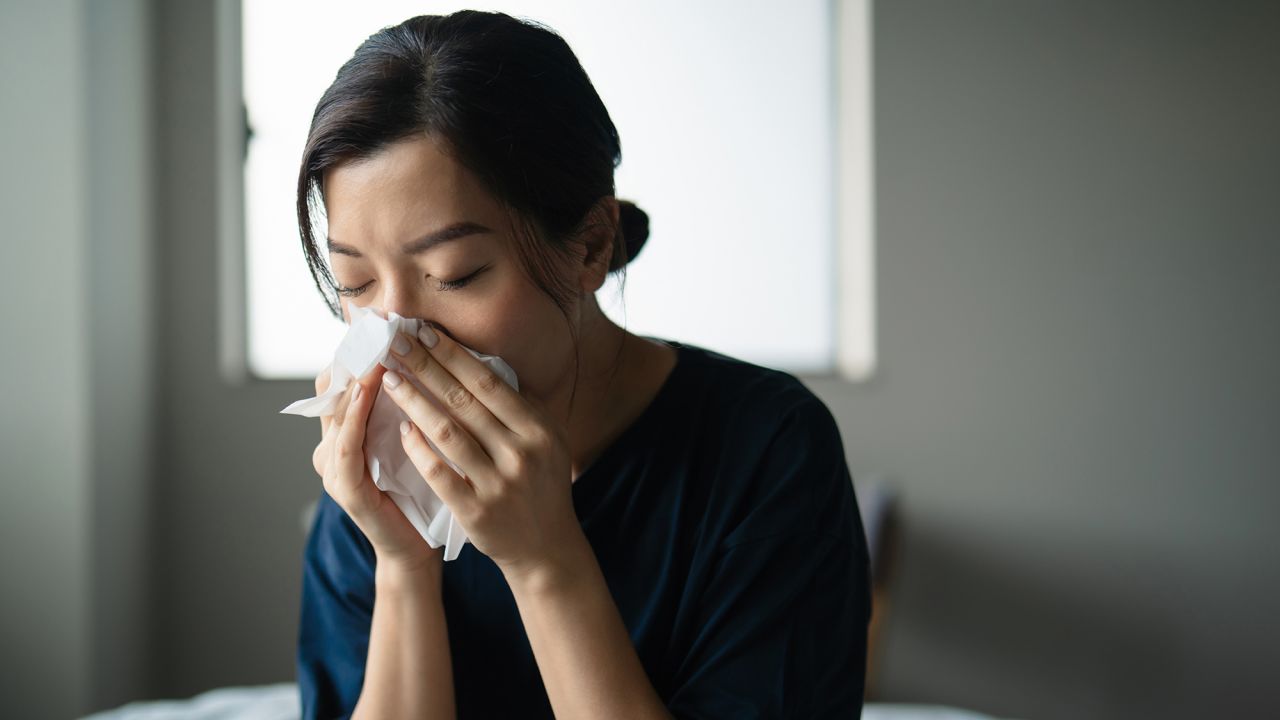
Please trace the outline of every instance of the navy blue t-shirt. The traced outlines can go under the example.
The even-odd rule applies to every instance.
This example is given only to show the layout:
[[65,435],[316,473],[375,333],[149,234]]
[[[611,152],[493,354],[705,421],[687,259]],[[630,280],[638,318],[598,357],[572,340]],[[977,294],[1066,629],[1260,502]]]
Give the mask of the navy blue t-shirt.
[[[870,596],[868,551],[839,431],[827,407],[793,376],[688,344],[663,340],[678,350],[678,362],[648,407],[572,484],[574,507],[650,681],[675,718],[858,718],[862,706]],[[305,553],[297,663],[304,718],[341,718],[351,714],[363,683],[375,590],[373,548],[339,505],[322,492]],[[459,718],[552,718],[551,707],[511,591],[495,563],[468,543],[456,560],[444,563],[443,594]]]

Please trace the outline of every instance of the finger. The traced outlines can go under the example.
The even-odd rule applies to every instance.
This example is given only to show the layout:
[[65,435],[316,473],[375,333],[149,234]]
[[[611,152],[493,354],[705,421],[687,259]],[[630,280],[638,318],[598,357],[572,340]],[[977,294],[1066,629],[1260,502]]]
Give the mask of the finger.
[[317,475],[324,479],[325,468],[328,468],[329,462],[329,456],[334,454],[330,445],[329,438],[323,438],[320,442],[316,442],[316,449],[311,451],[311,465],[315,470]]
[[[356,492],[365,475],[365,458],[363,448],[367,418],[372,405],[372,398],[376,393],[365,390],[360,383],[353,383],[353,392],[358,388],[354,400],[349,405],[341,427],[333,441],[333,452],[328,470],[336,487],[332,489],[349,503],[361,497],[364,494]],[[362,509],[353,507],[349,509],[358,514]]]
[[322,437],[321,441],[317,445],[313,452],[313,466],[318,474],[321,478],[325,477],[327,465],[332,452],[333,439],[337,433],[326,432]]
[[344,424],[348,411],[350,405],[351,395],[358,382],[353,381],[348,386],[338,397],[332,416],[332,419],[340,426]]
[[341,427],[331,415],[321,416],[322,424],[322,436],[313,453],[313,464],[321,478],[325,476],[328,463],[333,454],[333,447]]
[[[320,396],[327,390],[331,383],[332,377],[332,364],[320,370],[315,379],[315,388],[316,396]],[[320,418],[322,427],[322,438],[326,435],[331,424],[331,420],[330,416],[321,414]]]
[[[416,337],[401,333],[393,344],[392,352],[402,371],[413,374],[460,424],[468,430],[490,457],[495,457],[514,439],[512,431],[498,419],[478,396],[433,357]],[[502,379],[478,361],[476,361],[490,378],[478,380],[479,384],[488,388],[492,382],[511,389]]]
[[398,372],[388,370],[383,377],[382,389],[406,414],[409,418],[431,441],[477,485],[492,477],[494,464],[491,458],[464,427],[441,408],[437,407],[412,383],[408,381]]
[[331,383],[332,375],[332,364],[322,369],[317,375],[315,381],[315,387],[316,395],[321,395],[326,391]]
[[[376,391],[382,376],[386,368],[380,365],[375,365],[364,377],[351,381],[347,388],[338,397],[331,420],[336,430],[340,430],[349,416],[348,410],[351,403],[352,394],[357,384],[363,387],[362,392]],[[376,398],[371,397],[368,402],[372,403]]]
[[424,325],[419,332],[419,337],[431,356],[488,408],[499,421],[513,432],[528,439],[539,436],[543,431],[542,421],[534,412],[524,397],[480,360],[472,355],[465,347],[443,331]]
[[458,474],[436,453],[431,449],[422,433],[413,423],[402,421],[400,427],[403,446],[407,456],[430,487],[457,516],[470,516],[476,496],[475,487],[469,479]]

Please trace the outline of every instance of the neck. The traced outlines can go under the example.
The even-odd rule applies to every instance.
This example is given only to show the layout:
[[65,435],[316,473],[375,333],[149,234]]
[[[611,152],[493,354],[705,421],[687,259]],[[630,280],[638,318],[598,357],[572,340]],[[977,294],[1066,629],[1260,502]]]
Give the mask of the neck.
[[587,295],[580,307],[579,316],[578,363],[576,385],[573,367],[567,368],[565,378],[547,407],[554,420],[565,429],[572,467],[572,478],[576,479],[598,455],[602,441],[611,435],[620,409],[626,405],[622,400],[629,383],[634,336],[618,326],[600,310],[593,295]]

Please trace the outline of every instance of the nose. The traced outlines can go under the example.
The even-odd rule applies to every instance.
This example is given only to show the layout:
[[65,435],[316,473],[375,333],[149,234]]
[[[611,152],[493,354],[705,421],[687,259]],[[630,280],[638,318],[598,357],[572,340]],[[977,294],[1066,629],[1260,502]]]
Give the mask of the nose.
[[377,307],[386,318],[391,311],[405,318],[413,318],[420,317],[425,308],[422,307],[415,289],[409,284],[397,281],[387,281],[383,286],[380,297],[376,298]]

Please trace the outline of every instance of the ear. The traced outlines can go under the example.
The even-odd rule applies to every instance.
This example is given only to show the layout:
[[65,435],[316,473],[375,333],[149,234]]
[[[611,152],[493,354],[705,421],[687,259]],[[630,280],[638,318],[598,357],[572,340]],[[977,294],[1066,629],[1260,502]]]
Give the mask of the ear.
[[588,212],[587,219],[578,237],[584,251],[580,251],[581,263],[576,269],[579,275],[579,285],[586,292],[594,293],[604,284],[614,252],[615,239],[620,227],[620,206],[614,196],[603,196]]

